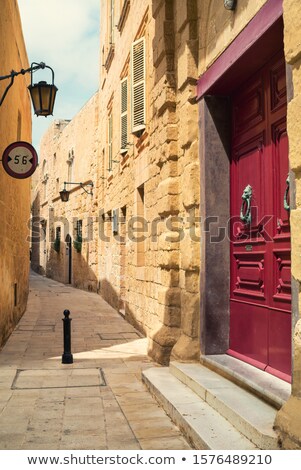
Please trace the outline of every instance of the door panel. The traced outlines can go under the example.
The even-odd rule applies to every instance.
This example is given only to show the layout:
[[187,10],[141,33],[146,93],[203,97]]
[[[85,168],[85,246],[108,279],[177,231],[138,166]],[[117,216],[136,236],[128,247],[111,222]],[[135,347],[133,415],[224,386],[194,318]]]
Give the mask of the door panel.
[[273,60],[259,71],[232,96],[233,118],[231,176],[231,282],[230,305],[230,346],[229,353],[281,377],[288,379],[291,368],[291,277],[289,211],[284,206],[284,194],[289,202],[288,173],[288,142],[286,128],[286,96],[285,65],[283,55],[279,54]]
[[268,310],[255,305],[232,301],[231,304],[230,329],[231,339],[231,348],[228,353],[253,365],[263,370],[265,369],[268,359],[267,343],[268,329]]

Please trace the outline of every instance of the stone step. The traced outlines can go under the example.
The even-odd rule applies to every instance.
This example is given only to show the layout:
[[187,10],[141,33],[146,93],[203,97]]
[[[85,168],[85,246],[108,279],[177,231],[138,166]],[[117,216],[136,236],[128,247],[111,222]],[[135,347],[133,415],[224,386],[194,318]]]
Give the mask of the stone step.
[[164,368],[156,367],[145,370],[142,375],[144,382],[150,391],[156,398],[165,411],[184,434],[195,449],[224,450],[253,450],[258,447],[236,429],[236,428],[205,401],[202,399],[187,386],[170,373],[169,368]]
[[284,381],[276,377],[231,356],[224,354],[216,355],[200,356],[201,363],[210,369],[227,378],[241,387],[252,392],[255,395],[261,398],[265,401],[269,403],[277,409],[281,408],[289,398],[291,393],[291,384]]
[[192,364],[172,362],[169,367],[170,373],[187,386],[211,407],[226,419],[240,432],[254,443],[259,449],[277,449],[277,436],[273,428],[277,410],[275,408],[261,399],[222,376],[200,364]]

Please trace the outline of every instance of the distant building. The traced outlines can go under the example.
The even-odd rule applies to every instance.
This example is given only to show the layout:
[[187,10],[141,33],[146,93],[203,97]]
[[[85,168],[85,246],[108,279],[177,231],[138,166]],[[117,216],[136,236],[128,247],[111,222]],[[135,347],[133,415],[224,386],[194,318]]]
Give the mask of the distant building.
[[[96,268],[97,254],[97,238],[92,231],[97,230],[97,223],[92,224],[97,217],[97,201],[95,195],[98,185],[97,167],[98,163],[97,144],[98,96],[96,93],[76,116],[72,121],[55,120],[42,138],[40,149],[40,163],[33,195],[32,213],[33,217],[32,266],[35,271],[64,283],[69,283],[77,287],[93,291],[97,291],[97,272]],[[60,193],[64,188],[70,192],[69,202],[61,202]],[[94,184],[93,197],[84,190],[91,192],[90,183]]]
[[[0,168],[0,255],[0,346],[3,344],[24,312],[26,305],[28,293],[29,254],[30,198],[30,179],[18,180],[11,177],[4,170],[1,163]],[[17,76],[0,109],[0,151],[1,157],[6,147],[13,142],[21,140],[31,142],[31,108],[29,94],[26,87],[30,84],[30,76]],[[3,0],[1,4],[0,27],[0,41],[1,45],[0,68],[2,76],[9,74],[13,70],[18,71],[29,67],[18,7],[16,0]],[[2,80],[0,84],[0,93],[1,97],[10,80]]]

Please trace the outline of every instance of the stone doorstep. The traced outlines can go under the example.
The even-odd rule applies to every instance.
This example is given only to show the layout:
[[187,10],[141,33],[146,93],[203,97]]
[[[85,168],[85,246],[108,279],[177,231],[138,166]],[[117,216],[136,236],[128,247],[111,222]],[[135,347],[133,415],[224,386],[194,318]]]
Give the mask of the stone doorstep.
[[201,356],[200,360],[203,365],[228,379],[262,399],[277,409],[280,409],[285,403],[291,395],[291,384],[288,383],[251,365],[226,354],[222,354],[220,355],[215,355]]
[[[252,441],[254,448],[269,449],[278,449],[277,436],[273,429],[273,425],[276,414],[276,409],[244,389],[209,369],[199,364],[187,364],[172,362],[168,368],[149,369],[143,373],[143,379],[150,390],[156,397],[165,410],[197,448],[205,448],[200,446],[204,445],[210,449],[239,449],[242,442],[246,445]],[[208,425],[212,421],[214,428],[220,435],[220,441],[208,436]],[[245,438],[247,442],[242,441],[235,435],[234,430]],[[226,427],[230,425],[231,431]]]
[[276,417],[276,409],[272,406],[245,389],[204,366],[200,364],[188,364],[173,362],[169,366],[170,373],[187,386],[203,400],[222,416],[226,419],[240,432],[254,443],[259,449],[278,449],[277,435],[273,429],[274,422]]
[[160,368],[155,367],[143,372],[143,381],[165,411],[179,428],[193,448],[199,449],[218,450],[253,450],[258,448],[252,442],[243,435],[223,417],[190,389],[169,372],[169,368],[164,367]]

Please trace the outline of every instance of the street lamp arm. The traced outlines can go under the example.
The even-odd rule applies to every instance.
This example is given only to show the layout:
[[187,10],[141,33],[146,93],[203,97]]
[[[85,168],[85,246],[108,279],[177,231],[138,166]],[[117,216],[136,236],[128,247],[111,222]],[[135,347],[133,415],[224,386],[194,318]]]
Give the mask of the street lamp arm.
[[11,78],[11,80],[9,84],[4,91],[2,96],[0,100],[0,106],[1,106],[11,86],[13,85],[14,81],[15,75],[11,74],[12,75],[1,77],[0,76],[0,80],[6,79],[7,78]]
[[[75,182],[64,182],[64,190],[66,190],[66,185],[76,185],[81,187],[87,194],[92,195],[93,195],[93,186],[94,188],[93,182],[89,183]],[[87,191],[84,187],[85,186],[91,186],[91,191]]]

